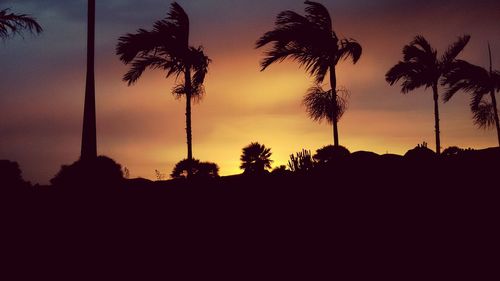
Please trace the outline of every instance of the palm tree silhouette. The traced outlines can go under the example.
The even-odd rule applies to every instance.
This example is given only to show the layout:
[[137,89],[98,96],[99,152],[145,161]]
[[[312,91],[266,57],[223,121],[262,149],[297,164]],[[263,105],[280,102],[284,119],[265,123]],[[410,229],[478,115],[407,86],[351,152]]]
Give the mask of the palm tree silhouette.
[[0,38],[4,39],[16,34],[21,35],[23,30],[27,30],[32,33],[41,33],[43,30],[36,20],[36,19],[28,15],[24,14],[19,14],[11,13],[9,9],[0,10]]
[[[311,76],[314,76],[317,84],[321,84],[329,70],[331,91],[333,95],[332,102],[337,100],[336,82],[336,66],[340,59],[351,57],[354,64],[358,61],[362,52],[362,46],[353,39],[339,39],[332,28],[332,21],[329,12],[322,4],[306,0],[305,17],[293,11],[284,11],[278,14],[274,29],[264,34],[256,43],[256,48],[260,48],[268,44],[273,43],[271,49],[265,53],[266,57],[261,62],[262,71],[275,62],[281,62],[288,58],[296,61],[308,71]],[[339,145],[337,120],[339,119],[336,115],[333,119],[334,142],[335,146]],[[333,114],[339,114],[340,111],[335,110]]]
[[252,142],[251,144],[243,148],[243,152],[240,158],[242,162],[239,169],[243,169],[244,173],[251,174],[257,174],[264,173],[267,169],[271,169],[271,164],[273,161],[269,158],[272,154],[271,149],[264,146],[266,145],[262,145],[257,142]]
[[202,45],[196,48],[189,45],[189,17],[178,3],[173,2],[166,18],[155,22],[152,31],[139,29],[136,34],[128,34],[119,38],[119,42],[117,46],[116,52],[122,62],[126,64],[131,64],[130,70],[124,75],[123,79],[130,86],[136,82],[147,68],[154,69],[161,69],[167,72],[167,77],[174,75],[177,77],[183,74],[184,82],[173,88],[173,94],[178,97],[185,96],[186,100],[186,111],[187,159],[190,164],[193,158],[192,153],[191,108],[191,99],[199,99],[204,92],[203,87],[203,83],[207,72],[210,59],[204,54]]
[[486,128],[496,126],[498,141],[500,147],[500,124],[495,93],[500,91],[500,71],[493,71],[490,45],[488,43],[489,59],[489,71],[482,67],[474,65],[462,60],[458,60],[453,63],[450,71],[445,76],[445,78],[442,82],[443,85],[448,85],[448,89],[443,98],[446,103],[460,90],[471,94],[470,108],[474,116],[474,123],[481,128]]
[[401,79],[403,80],[402,85],[401,92],[405,94],[420,87],[425,86],[425,89],[432,87],[433,91],[435,123],[436,153],[440,154],[441,147],[440,142],[439,112],[438,103],[439,96],[438,91],[438,85],[443,76],[449,71],[452,63],[470,40],[470,36],[466,35],[459,37],[457,41],[448,47],[448,48],[441,58],[438,58],[436,50],[432,48],[429,42],[422,35],[417,35],[409,45],[405,45],[403,49],[404,61],[400,61],[386,73],[386,80],[391,86]]
[[82,132],[81,153],[80,159],[85,160],[93,160],[97,159],[96,123],[95,94],[94,53],[95,55],[95,0],[88,0],[88,10],[87,33],[87,64],[86,81],[84,107],[83,126]]
[[303,100],[303,103],[306,107],[307,112],[310,118],[311,118],[315,121],[319,121],[326,119],[328,123],[333,124],[337,123],[346,111],[348,103],[348,96],[349,92],[345,89],[339,89],[335,91],[337,92],[334,96],[332,90],[325,91],[319,84],[308,89],[307,93]]

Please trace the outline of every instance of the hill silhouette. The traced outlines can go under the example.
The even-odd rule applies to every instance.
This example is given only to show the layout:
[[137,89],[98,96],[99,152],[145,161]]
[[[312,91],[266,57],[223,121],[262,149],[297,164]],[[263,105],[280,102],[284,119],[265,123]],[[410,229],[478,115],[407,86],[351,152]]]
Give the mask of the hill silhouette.
[[[90,261],[93,269],[100,264],[119,265],[140,263],[141,258],[174,267],[189,264],[199,264],[207,270],[222,272],[231,276],[259,278],[266,271],[312,278],[324,276],[332,264],[350,266],[356,276],[355,264],[361,264],[371,272],[369,276],[391,273],[416,272],[416,276],[424,276],[439,263],[438,271],[479,277],[483,273],[472,269],[473,264],[490,262],[486,255],[490,246],[496,239],[493,230],[498,211],[497,199],[500,194],[494,176],[500,161],[500,149],[462,150],[449,157],[445,154],[429,159],[427,151],[420,147],[405,156],[379,155],[368,152],[355,152],[307,172],[245,174],[225,177],[182,179],[155,182],[143,179],[106,180],[119,177],[103,175],[104,170],[118,176],[119,165],[108,158],[100,157],[101,164],[91,167],[101,181],[88,181],[89,174],[74,172],[86,164],[78,162],[70,166],[64,166],[53,182],[76,175],[76,186],[33,188],[27,193],[12,193],[2,197],[3,215],[9,214],[3,226],[10,241],[22,241],[7,253],[30,253],[32,259],[42,259],[45,252],[57,256],[58,266],[68,270],[81,270],[86,261]],[[9,162],[7,171],[19,181],[19,171]],[[3,167],[2,180],[7,178]],[[318,271],[310,272],[311,265]]]

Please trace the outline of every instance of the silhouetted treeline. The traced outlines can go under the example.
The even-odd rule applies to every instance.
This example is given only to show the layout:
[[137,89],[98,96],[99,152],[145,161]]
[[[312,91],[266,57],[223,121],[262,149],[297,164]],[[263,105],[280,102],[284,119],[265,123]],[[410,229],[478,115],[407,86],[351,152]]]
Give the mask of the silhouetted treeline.
[[[441,276],[484,277],[490,275],[492,245],[497,240],[496,223],[499,212],[498,168],[500,152],[498,148],[477,151],[452,148],[438,156],[422,144],[404,156],[375,154],[368,152],[339,152],[332,158],[322,157],[324,166],[304,173],[287,171],[240,175],[207,179],[181,179],[154,182],[142,179],[124,179],[119,177],[119,166],[109,159],[100,158],[101,163],[90,168],[83,163],[63,168],[53,182],[66,182],[67,186],[38,188],[26,193],[2,194],[3,236],[7,243],[2,252],[10,258],[7,262],[29,256],[25,264],[51,265],[55,272],[78,272],[83,276],[95,274],[97,268],[111,276],[126,272],[145,262],[166,268],[169,274],[186,267],[208,268],[202,274],[228,274],[238,279],[249,277],[257,279],[265,274],[320,279],[325,276],[337,276],[331,270],[332,264],[348,268],[351,276],[404,276],[410,272],[415,276],[423,278],[432,272]],[[75,171],[83,167],[105,178],[101,181],[87,179],[91,175]],[[184,268],[186,276],[199,273]],[[61,179],[76,175],[73,183]],[[10,164],[14,175],[19,175],[19,170]],[[86,189],[76,187],[85,181]],[[20,270],[18,277],[27,272]],[[482,264],[481,271],[475,264]]]

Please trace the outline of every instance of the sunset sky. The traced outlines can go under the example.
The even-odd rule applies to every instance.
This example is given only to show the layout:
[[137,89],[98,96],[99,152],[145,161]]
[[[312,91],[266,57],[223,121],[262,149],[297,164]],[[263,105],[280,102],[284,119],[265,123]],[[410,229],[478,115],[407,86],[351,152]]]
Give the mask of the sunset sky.
[[[333,142],[331,126],[324,122],[320,124],[309,119],[301,102],[305,92],[314,82],[296,63],[288,62],[274,65],[260,73],[259,62],[263,56],[263,50],[254,50],[255,41],[265,32],[272,29],[276,15],[282,10],[293,10],[303,14],[303,1],[279,0],[253,1],[231,0],[179,0],[191,19],[191,45],[202,45],[213,62],[205,82],[206,97],[193,107],[193,149],[195,158],[218,163],[221,175],[241,173],[239,158],[243,147],[251,142],[259,141],[272,149],[273,166],[285,165],[290,154],[305,148],[313,151]],[[331,13],[334,29],[339,36],[354,38],[363,46],[363,55],[358,63],[342,62],[337,67],[338,83],[351,91],[350,107],[339,124],[340,142],[351,151],[368,150],[378,153],[403,153],[424,141],[434,150],[434,123],[432,94],[430,90],[419,89],[406,95],[401,94],[399,86],[390,87],[383,78],[387,70],[402,58],[402,47],[418,34],[423,34],[440,53],[460,35],[471,34],[471,41],[459,58],[487,67],[487,42],[491,42],[494,68],[500,69],[500,4],[498,0],[455,1],[321,0]],[[0,159],[17,160],[23,171],[24,179],[45,184],[59,169],[61,164],[70,164],[79,157],[82,125],[86,51],[86,0],[0,0],[0,8],[33,15],[45,29],[40,36],[17,37],[0,42]],[[171,2],[164,0],[97,0],[96,23],[96,90],[98,154],[109,156],[130,170],[131,176],[155,179],[155,169],[169,175],[175,163],[186,157],[185,102],[172,97],[173,78],[166,79],[161,71],[147,71],[136,85],[129,87],[121,80],[128,67],[120,62],[114,51],[118,37],[141,28],[149,29],[154,21],[165,17]],[[449,146],[484,148],[497,145],[496,134],[493,130],[480,130],[473,126],[467,96],[461,93],[448,104],[441,104],[441,140],[443,149]]]

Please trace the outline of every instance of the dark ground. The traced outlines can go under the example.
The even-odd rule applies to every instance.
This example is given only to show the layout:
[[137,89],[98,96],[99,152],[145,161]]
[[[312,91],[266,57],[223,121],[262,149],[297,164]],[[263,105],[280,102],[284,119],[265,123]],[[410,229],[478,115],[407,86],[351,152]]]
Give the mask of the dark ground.
[[499,250],[499,158],[419,160],[397,159],[370,159],[340,162],[335,166],[302,174],[271,174],[260,176],[235,176],[209,180],[154,182],[139,179],[127,180],[115,186],[106,186],[24,189],[7,192],[2,196],[2,230],[4,265],[21,277],[28,273],[39,276],[54,275],[68,279],[117,279],[122,275],[140,280],[158,279],[149,276],[169,276],[181,274],[181,279],[192,280],[199,275],[204,279],[259,280],[263,279],[342,280],[370,280],[374,279],[417,280],[439,279],[498,280]]

